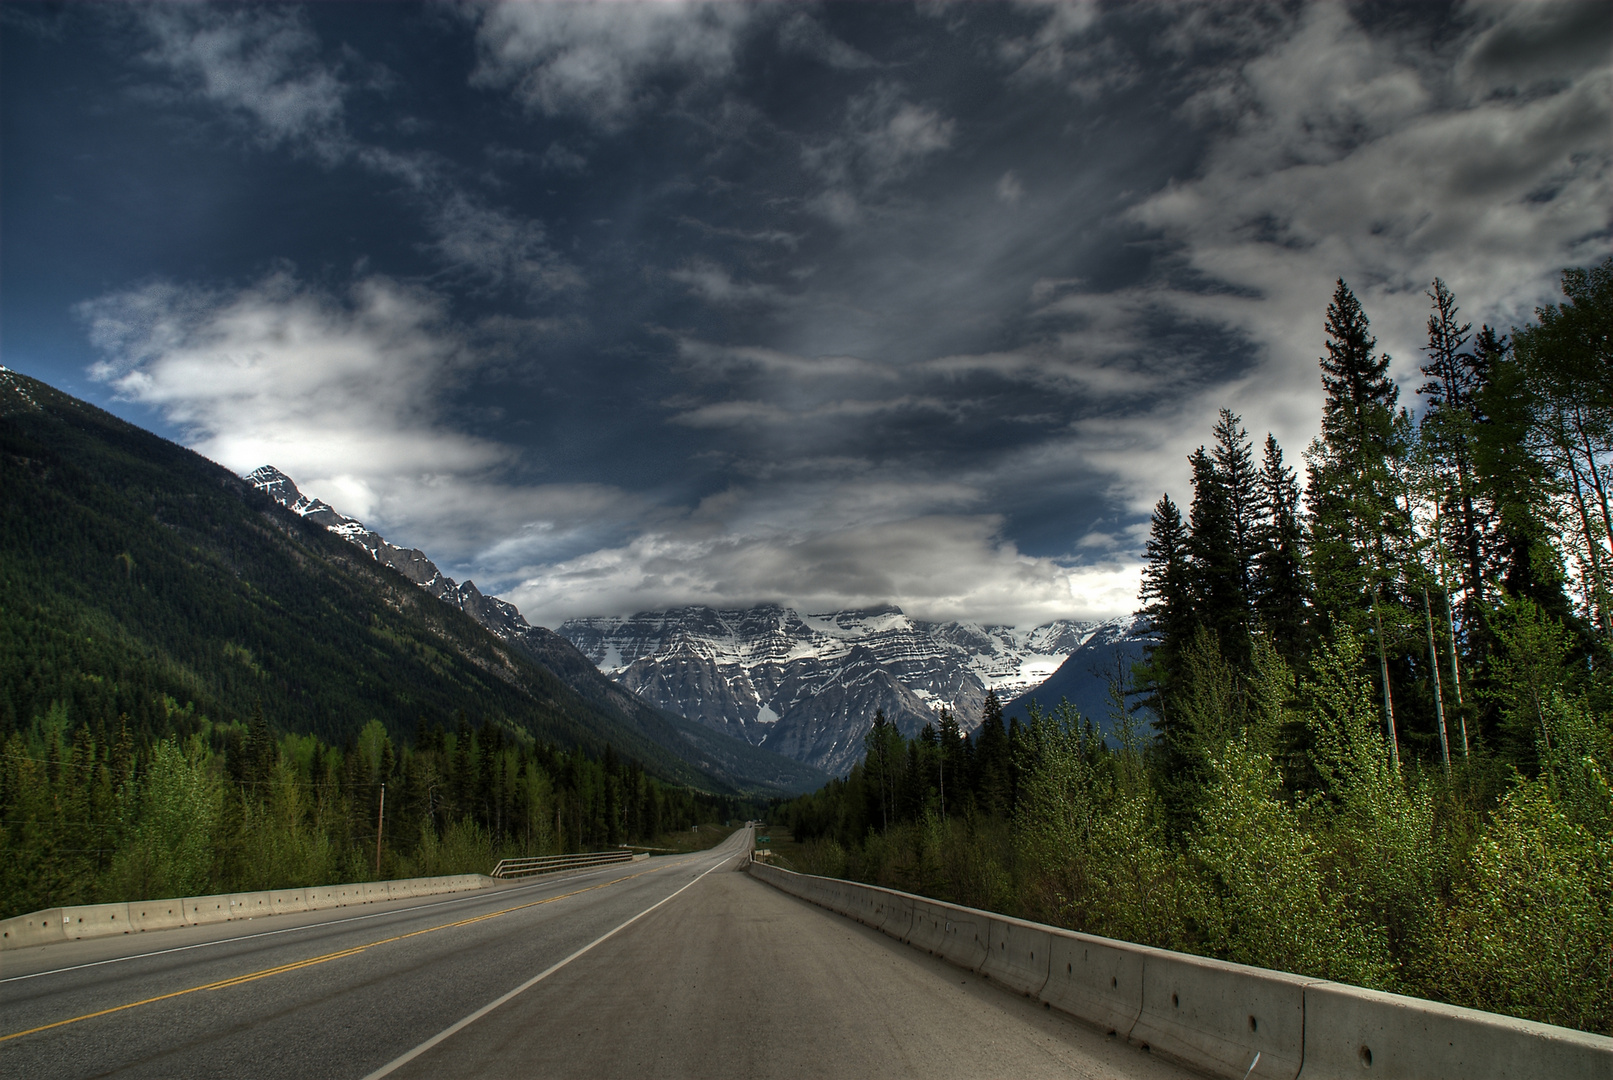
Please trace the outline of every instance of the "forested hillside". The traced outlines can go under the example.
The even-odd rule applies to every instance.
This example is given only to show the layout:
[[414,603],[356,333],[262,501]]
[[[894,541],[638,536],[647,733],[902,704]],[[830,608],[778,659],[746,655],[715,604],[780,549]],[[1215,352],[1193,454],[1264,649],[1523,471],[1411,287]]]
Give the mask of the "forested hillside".
[[[370,819],[381,782],[404,796],[392,867],[445,865],[429,851],[455,828],[480,830],[479,851],[513,843],[534,851],[638,836],[661,821],[721,816],[734,788],[591,706],[551,672],[336,536],[305,522],[202,457],[26,377],[0,369],[0,838],[0,909],[9,915],[42,904],[155,895],[202,875],[215,884],[313,881],[363,868],[356,824]],[[281,864],[251,844],[300,844],[301,828],[316,852]],[[262,814],[281,814],[285,833],[258,835]],[[360,735],[399,749],[359,754]],[[546,830],[512,822],[559,813]],[[157,860],[141,871],[110,868],[137,859]],[[440,729],[449,733],[427,745],[405,745]],[[665,785],[689,785],[710,795],[676,794]]]
[[866,738],[867,758],[847,779],[780,807],[778,815],[806,845],[800,868],[886,884],[1110,936],[1613,1033],[1613,610],[1608,574],[1613,568],[1613,261],[1563,274],[1567,302],[1538,310],[1536,322],[1510,333],[1464,324],[1451,291],[1434,281],[1418,414],[1405,409],[1358,300],[1341,280],[1326,313],[1323,432],[1304,452],[1305,485],[1269,436],[1259,457],[1237,414],[1224,409],[1207,445],[1192,456],[1193,488],[1185,515],[1167,494],[1154,510],[1142,609],[1157,638],[1111,703],[1119,747],[1106,746],[1093,723],[1069,706],[1004,726],[994,702],[973,742],[948,721],[910,741],[878,722]]

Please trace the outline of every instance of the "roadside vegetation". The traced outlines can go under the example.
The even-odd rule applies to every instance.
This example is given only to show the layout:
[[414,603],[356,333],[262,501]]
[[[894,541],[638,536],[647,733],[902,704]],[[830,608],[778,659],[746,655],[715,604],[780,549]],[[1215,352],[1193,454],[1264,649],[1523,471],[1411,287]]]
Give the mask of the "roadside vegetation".
[[411,744],[397,746],[375,720],[344,746],[332,746],[311,735],[273,735],[265,722],[220,725],[192,715],[175,724],[190,735],[136,735],[126,723],[78,722],[60,705],[0,743],[0,918],[52,906],[489,871],[502,858],[605,849],[628,843],[690,851],[712,846],[733,831],[722,824],[754,812],[746,803],[662,783],[607,748],[601,759],[520,738],[494,723],[475,728],[461,716],[452,729],[422,724]]
[[866,737],[867,756],[848,776],[772,812],[797,842],[786,857],[802,871],[848,877],[1108,936],[1613,1034],[1613,499],[1613,261],[1563,275],[1568,302],[1539,310],[1535,322],[1508,335],[1462,323],[1451,291],[1434,282],[1419,416],[1404,409],[1356,296],[1340,281],[1328,311],[1323,434],[1305,451],[1305,487],[1269,436],[1260,463],[1237,415],[1224,410],[1209,445],[1192,456],[1193,492],[1186,517],[1166,495],[1154,510],[1142,600],[1155,640],[1134,671],[1114,673],[1113,708],[1103,727],[1069,708],[1005,720],[993,698],[973,739],[948,716],[909,740],[879,717]]

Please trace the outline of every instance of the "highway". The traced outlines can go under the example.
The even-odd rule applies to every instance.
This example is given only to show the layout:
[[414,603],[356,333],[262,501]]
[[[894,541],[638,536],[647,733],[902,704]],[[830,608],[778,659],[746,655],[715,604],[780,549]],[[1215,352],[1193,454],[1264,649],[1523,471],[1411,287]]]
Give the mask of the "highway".
[[716,849],[458,894],[0,952],[0,1074],[8,1078],[137,1077],[733,1077],[1172,1077],[1194,1075],[851,921],[779,892],[742,872],[751,834],[744,829]]

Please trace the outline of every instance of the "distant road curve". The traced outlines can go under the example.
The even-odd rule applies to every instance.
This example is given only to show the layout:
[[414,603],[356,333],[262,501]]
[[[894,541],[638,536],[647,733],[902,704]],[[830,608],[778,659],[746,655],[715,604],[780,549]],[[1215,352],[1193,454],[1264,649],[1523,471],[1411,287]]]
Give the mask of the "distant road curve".
[[41,947],[0,954],[0,1074],[11,1080],[102,1076],[197,1077],[747,1077],[881,1076],[1170,1077],[1191,1075],[851,921],[794,899],[741,873],[751,834],[745,829],[712,852],[666,857],[552,880],[522,882],[464,896],[431,898]]

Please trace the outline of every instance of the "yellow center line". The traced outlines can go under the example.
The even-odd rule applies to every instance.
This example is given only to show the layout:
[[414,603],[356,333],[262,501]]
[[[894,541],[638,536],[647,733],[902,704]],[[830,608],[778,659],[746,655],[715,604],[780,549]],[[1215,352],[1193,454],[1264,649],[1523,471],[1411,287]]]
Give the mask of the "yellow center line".
[[381,939],[346,949],[152,997],[1,1036],[0,1043],[33,1034],[189,994],[232,987],[264,978],[359,954],[374,947],[441,930],[465,926],[594,891],[648,874],[683,865],[690,861],[686,859],[570,892],[476,916]]

